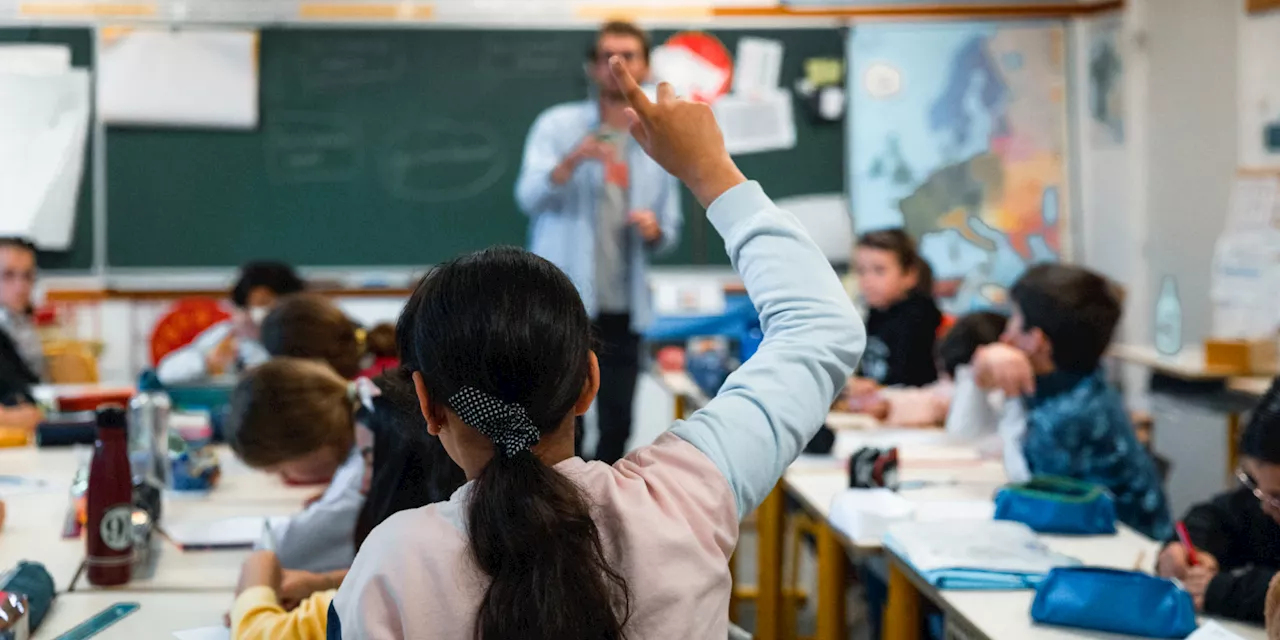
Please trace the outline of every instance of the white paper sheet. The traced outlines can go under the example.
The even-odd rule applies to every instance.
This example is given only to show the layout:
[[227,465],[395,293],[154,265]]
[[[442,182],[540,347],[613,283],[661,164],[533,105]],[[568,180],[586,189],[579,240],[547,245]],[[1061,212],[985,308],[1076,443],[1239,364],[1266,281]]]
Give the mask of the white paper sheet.
[[249,30],[215,30],[117,29],[103,32],[97,89],[98,105],[104,120],[109,124],[244,129],[254,129],[259,123],[258,90],[257,32]]
[[1221,338],[1251,339],[1272,335],[1280,321],[1280,300],[1273,294],[1280,289],[1280,232],[1269,230],[1254,230],[1244,232],[1226,233],[1217,241],[1212,265],[1210,294],[1213,307],[1213,336]]
[[1262,175],[1258,176],[1238,176],[1234,182],[1226,228],[1226,232],[1237,232],[1249,230],[1268,229],[1275,227],[1280,220],[1280,182],[1275,175]]
[[51,74],[24,73],[0,73],[0,213],[0,235],[17,235],[27,237],[42,248],[56,250],[68,249],[73,234],[75,206],[84,169],[84,157],[90,118],[90,83],[87,69],[71,69]]
[[1053,552],[1046,547],[1027,526],[1017,522],[956,520],[943,527],[934,522],[912,522],[893,525],[888,529],[897,547],[919,571],[960,568],[979,569],[1007,572],[1045,573],[1056,567],[1076,564],[1071,558]]
[[1207,621],[1199,627],[1199,629],[1189,636],[1186,640],[1244,640],[1240,635],[1228,630],[1218,623],[1214,621]]
[[722,314],[727,306],[723,286],[715,282],[692,283],[666,282],[657,285],[653,301],[656,314],[662,316],[697,316]]
[[732,87],[733,94],[749,96],[776,91],[779,87],[785,46],[779,41],[753,37],[742,37],[738,43]]
[[262,537],[266,529],[265,523],[269,522],[273,527],[286,521],[286,517],[267,518],[246,516],[212,520],[188,520],[170,521],[163,524],[162,529],[166,536],[175,543],[185,548],[250,548]]
[[15,73],[44,75],[65,72],[71,68],[71,55],[70,48],[64,45],[40,44],[0,45],[0,73]]
[[174,632],[173,636],[179,640],[230,640],[230,631],[227,627],[217,626],[210,626]]
[[735,155],[789,149],[796,147],[796,135],[791,92],[785,89],[778,89],[751,96],[745,96],[733,94],[722,97],[713,104],[713,109],[724,136],[728,152]]

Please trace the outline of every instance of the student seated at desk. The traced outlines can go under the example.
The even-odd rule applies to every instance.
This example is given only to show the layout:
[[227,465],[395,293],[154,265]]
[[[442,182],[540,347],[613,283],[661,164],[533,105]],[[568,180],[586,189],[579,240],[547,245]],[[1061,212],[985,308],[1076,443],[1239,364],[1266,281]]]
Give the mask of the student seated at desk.
[[923,386],[934,382],[938,377],[935,356],[935,341],[942,316],[932,296],[932,270],[917,252],[914,241],[901,228],[869,232],[858,239],[855,254],[855,267],[860,293],[870,310],[866,322],[868,339],[866,352],[859,366],[859,378],[850,383],[856,396],[873,386]]
[[237,310],[233,318],[217,324],[204,331],[191,343],[166,355],[157,366],[156,374],[161,383],[167,385],[195,384],[227,374],[234,374],[265,361],[268,356],[258,340],[260,324],[280,297],[304,290],[304,283],[289,265],[276,262],[252,262],[243,266],[231,293],[232,300]]
[[361,328],[329,299],[319,294],[300,293],[284,297],[261,323],[261,344],[272,357],[290,357],[325,361],[344,379],[353,380],[359,375],[366,356],[366,349],[359,336]]
[[1274,382],[1254,412],[1240,440],[1241,465],[1238,473],[1239,486],[1191,509],[1183,520],[1196,553],[1197,564],[1191,565],[1187,553],[1177,539],[1171,539],[1160,554],[1157,571],[1160,575],[1179,579],[1194,598],[1198,608],[1205,614],[1263,623],[1268,586],[1280,571],[1280,413],[1280,387]]
[[991,312],[975,312],[962,317],[938,343],[936,362],[941,374],[936,382],[920,387],[895,387],[879,388],[870,395],[846,397],[846,406],[851,412],[864,413],[892,426],[938,426],[947,421],[948,414],[957,385],[973,386],[972,372],[969,364],[978,347],[998,341],[1006,323],[1006,316]]
[[[466,481],[462,470],[450,460],[439,440],[429,436],[418,405],[412,382],[402,371],[394,370],[374,381],[382,394],[372,398],[373,409],[361,406],[358,417],[357,438],[365,466],[361,490],[367,497],[354,531],[354,545],[358,549],[374,527],[397,512],[445,500]],[[279,638],[298,640],[318,640],[325,637],[328,607],[347,572],[343,569],[325,573],[283,570],[278,555],[261,550],[245,562],[231,617],[232,640],[273,640]]]
[[427,425],[471,480],[446,502],[398,513],[376,528],[366,541],[330,608],[328,637],[392,638],[655,639],[727,637],[731,580],[728,561],[737,542],[740,520],[759,505],[816,432],[866,344],[861,321],[825,257],[794,217],[777,209],[757,184],[746,181],[729,156],[709,105],[676,99],[669,84],[658,87],[658,103],[651,103],[615,55],[611,65],[636,113],[631,131],[639,146],[691,189],[720,233],[759,313],[765,336],[759,351],[727,379],[719,394],[691,418],[612,465],[574,457],[575,417],[587,412],[600,385],[600,369],[582,296],[564,273],[548,261],[516,248],[492,248],[436,267],[415,289],[396,330],[402,341],[410,337],[416,355],[408,363]]
[[251,468],[279,474],[299,482],[330,482],[322,495],[281,526],[273,527],[277,553],[286,568],[314,571],[329,571],[348,567],[355,555],[350,534],[364,500],[359,488],[364,466],[355,443],[355,412],[359,399],[361,382],[347,382],[324,362],[285,357],[275,358],[246,372],[232,393],[231,410],[225,431],[227,442],[238,457]]
[[12,238],[0,238],[0,429],[13,428],[26,432],[34,429],[43,417],[33,403],[31,387],[40,383],[44,365],[41,341],[30,320],[32,290],[36,277],[35,248],[28,242]]
[[981,348],[974,358],[975,379],[980,387],[1003,390],[1009,397],[1022,397],[1028,417],[1023,452],[1031,474],[1064,476],[1102,485],[1115,495],[1118,520],[1151,538],[1164,540],[1174,532],[1160,478],[1151,456],[1139,442],[1119,394],[1107,383],[1100,364],[1122,312],[1113,288],[1103,277],[1073,265],[1043,264],[1028,269],[1011,290],[1013,312],[1000,343]]

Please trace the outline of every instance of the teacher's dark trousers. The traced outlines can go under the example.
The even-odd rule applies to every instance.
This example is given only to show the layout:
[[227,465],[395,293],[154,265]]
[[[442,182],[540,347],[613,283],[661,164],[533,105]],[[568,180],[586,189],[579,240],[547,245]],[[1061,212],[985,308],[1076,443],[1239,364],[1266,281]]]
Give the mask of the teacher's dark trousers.
[[631,331],[629,314],[602,314],[594,321],[594,327],[599,344],[597,354],[600,368],[601,386],[596,401],[598,423],[600,436],[597,444],[594,459],[610,464],[616,462],[624,455],[632,430],[632,413],[638,375],[640,337]]

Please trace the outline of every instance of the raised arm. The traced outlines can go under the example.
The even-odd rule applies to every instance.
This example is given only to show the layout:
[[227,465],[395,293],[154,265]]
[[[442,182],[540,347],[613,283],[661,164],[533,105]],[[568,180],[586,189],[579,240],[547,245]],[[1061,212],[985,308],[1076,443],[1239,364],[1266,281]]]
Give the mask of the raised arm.
[[651,102],[616,60],[613,68],[636,113],[631,134],[653,159],[685,183],[708,210],[708,216],[725,240],[728,253],[760,315],[765,338],[758,352],[726,381],[717,397],[689,420],[676,425],[672,431],[707,455],[725,476],[735,496],[740,517],[755,509],[823,423],[830,405],[856,365],[865,344],[865,330],[847,294],[826,259],[795,218],[775,207],[757,183],[747,182],[730,157],[709,106],[676,99],[669,84],[659,86],[657,103]]

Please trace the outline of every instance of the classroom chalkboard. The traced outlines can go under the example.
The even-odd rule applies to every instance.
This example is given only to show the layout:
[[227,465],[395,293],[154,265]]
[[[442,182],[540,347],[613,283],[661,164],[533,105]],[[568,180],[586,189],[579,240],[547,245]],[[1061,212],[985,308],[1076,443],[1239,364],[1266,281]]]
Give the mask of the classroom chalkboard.
[[[42,270],[59,271],[83,271],[92,268],[94,260],[93,191],[92,172],[87,162],[82,178],[77,202],[72,243],[66,251],[41,251],[38,257],[38,264]],[[93,32],[87,28],[26,28],[6,27],[0,29],[0,44],[15,43],[65,44],[70,48],[73,67],[93,68]],[[92,141],[91,135],[85,157],[92,158]]]
[[[111,127],[107,133],[107,261],[111,267],[223,267],[266,256],[302,265],[355,266],[420,266],[497,243],[524,245],[528,220],[517,210],[512,192],[528,127],[544,108],[588,95],[582,66],[593,35],[591,31],[441,30],[373,29],[365,30],[272,28],[261,33],[261,122],[256,132],[233,132]],[[843,190],[843,125],[810,123],[798,108],[798,146],[791,150],[743,156],[739,165],[777,197]],[[805,57],[842,57],[844,40],[836,28],[819,30],[715,31],[732,52],[739,36],[754,35],[782,40],[786,48],[784,82],[789,86],[801,75]],[[726,263],[722,244],[691,197],[685,193],[685,237],[668,264]]]

